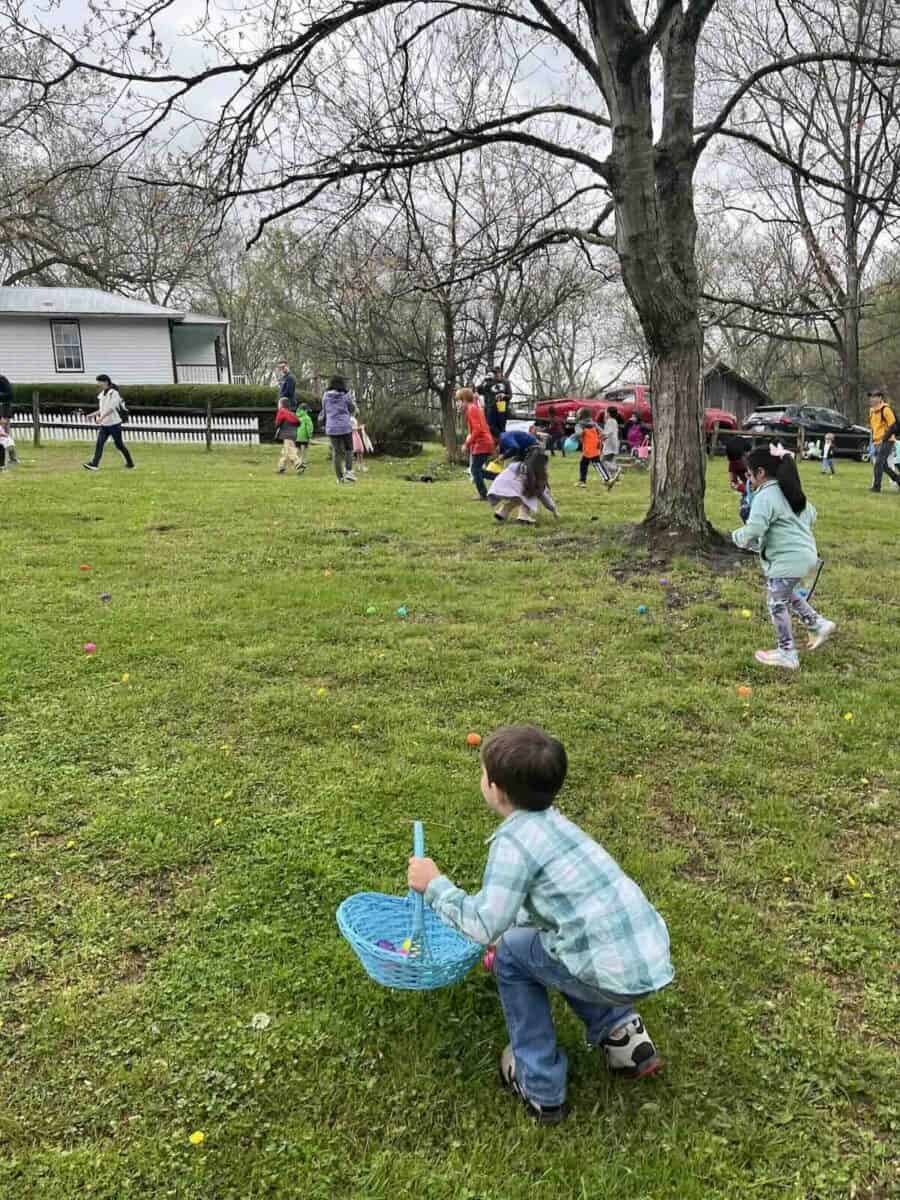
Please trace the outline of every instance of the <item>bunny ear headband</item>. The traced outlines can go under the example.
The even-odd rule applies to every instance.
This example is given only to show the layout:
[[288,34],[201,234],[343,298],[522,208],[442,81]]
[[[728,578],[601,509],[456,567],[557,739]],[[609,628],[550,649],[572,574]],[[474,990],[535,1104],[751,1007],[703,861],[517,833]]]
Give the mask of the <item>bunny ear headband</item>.
[[785,457],[794,457],[793,453],[787,450],[780,442],[769,446],[770,456],[781,459]]

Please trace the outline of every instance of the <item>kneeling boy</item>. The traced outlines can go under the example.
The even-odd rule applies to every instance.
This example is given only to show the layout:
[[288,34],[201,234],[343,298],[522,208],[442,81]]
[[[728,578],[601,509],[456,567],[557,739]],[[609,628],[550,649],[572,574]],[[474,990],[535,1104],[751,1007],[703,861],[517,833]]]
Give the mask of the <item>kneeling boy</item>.
[[589,1043],[603,1049],[609,1068],[635,1079],[654,1073],[662,1064],[634,1006],[635,1002],[661,989],[673,979],[667,925],[638,888],[603,848],[552,806],[568,771],[563,744],[533,726],[510,726],[495,731],[483,746],[481,788],[486,803],[504,819],[492,838],[481,890],[471,897],[445,877],[430,858],[410,858],[408,879],[443,922],[486,946],[498,942],[493,967],[511,1041],[499,1060],[502,1081],[542,1123],[556,1123],[563,1115],[568,1060],[557,1044],[547,988],[558,990],[585,1025]]

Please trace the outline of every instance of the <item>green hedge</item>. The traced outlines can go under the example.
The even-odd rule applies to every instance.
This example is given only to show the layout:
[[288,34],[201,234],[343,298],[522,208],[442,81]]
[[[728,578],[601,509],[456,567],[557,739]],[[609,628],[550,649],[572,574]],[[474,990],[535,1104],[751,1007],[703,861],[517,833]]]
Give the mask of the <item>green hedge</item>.
[[[210,397],[215,410],[231,408],[258,408],[268,410],[273,408],[277,392],[276,387],[266,387],[220,384],[190,385],[169,385],[122,385],[122,394],[130,406],[153,408],[184,408],[205,410]],[[98,383],[51,382],[17,383],[12,387],[15,407],[31,409],[32,393],[38,390],[42,410],[52,408],[54,404],[93,406],[99,390]],[[320,406],[320,400],[311,394],[297,391],[298,400],[309,404],[315,412]]]

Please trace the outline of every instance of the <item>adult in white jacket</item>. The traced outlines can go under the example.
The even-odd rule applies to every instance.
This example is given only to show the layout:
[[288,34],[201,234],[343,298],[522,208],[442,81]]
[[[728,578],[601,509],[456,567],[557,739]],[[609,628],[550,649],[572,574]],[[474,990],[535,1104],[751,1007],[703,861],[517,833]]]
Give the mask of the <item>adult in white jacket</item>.
[[106,441],[111,437],[116,447],[124,457],[126,469],[133,469],[135,465],[122,436],[123,418],[120,410],[124,405],[122,397],[108,375],[100,374],[96,378],[103,388],[98,396],[98,409],[91,417],[100,426],[93,456],[89,462],[83,464],[84,469],[91,471],[98,470]]

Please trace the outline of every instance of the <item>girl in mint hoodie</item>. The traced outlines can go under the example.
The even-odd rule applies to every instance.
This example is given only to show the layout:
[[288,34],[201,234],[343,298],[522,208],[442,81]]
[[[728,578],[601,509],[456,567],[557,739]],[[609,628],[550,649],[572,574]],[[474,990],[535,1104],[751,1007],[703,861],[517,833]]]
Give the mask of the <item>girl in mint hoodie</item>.
[[812,532],[817,510],[806,500],[793,456],[779,446],[754,449],[748,457],[749,477],[754,490],[752,507],[745,525],[732,533],[732,541],[741,548],[758,549],[761,564],[767,579],[767,603],[778,641],[777,650],[755,652],[759,663],[795,670],[800,666],[791,621],[792,613],[809,630],[808,649],[818,649],[834,632],[837,626],[815,611],[799,590],[802,580],[816,568],[818,561],[817,548]]

